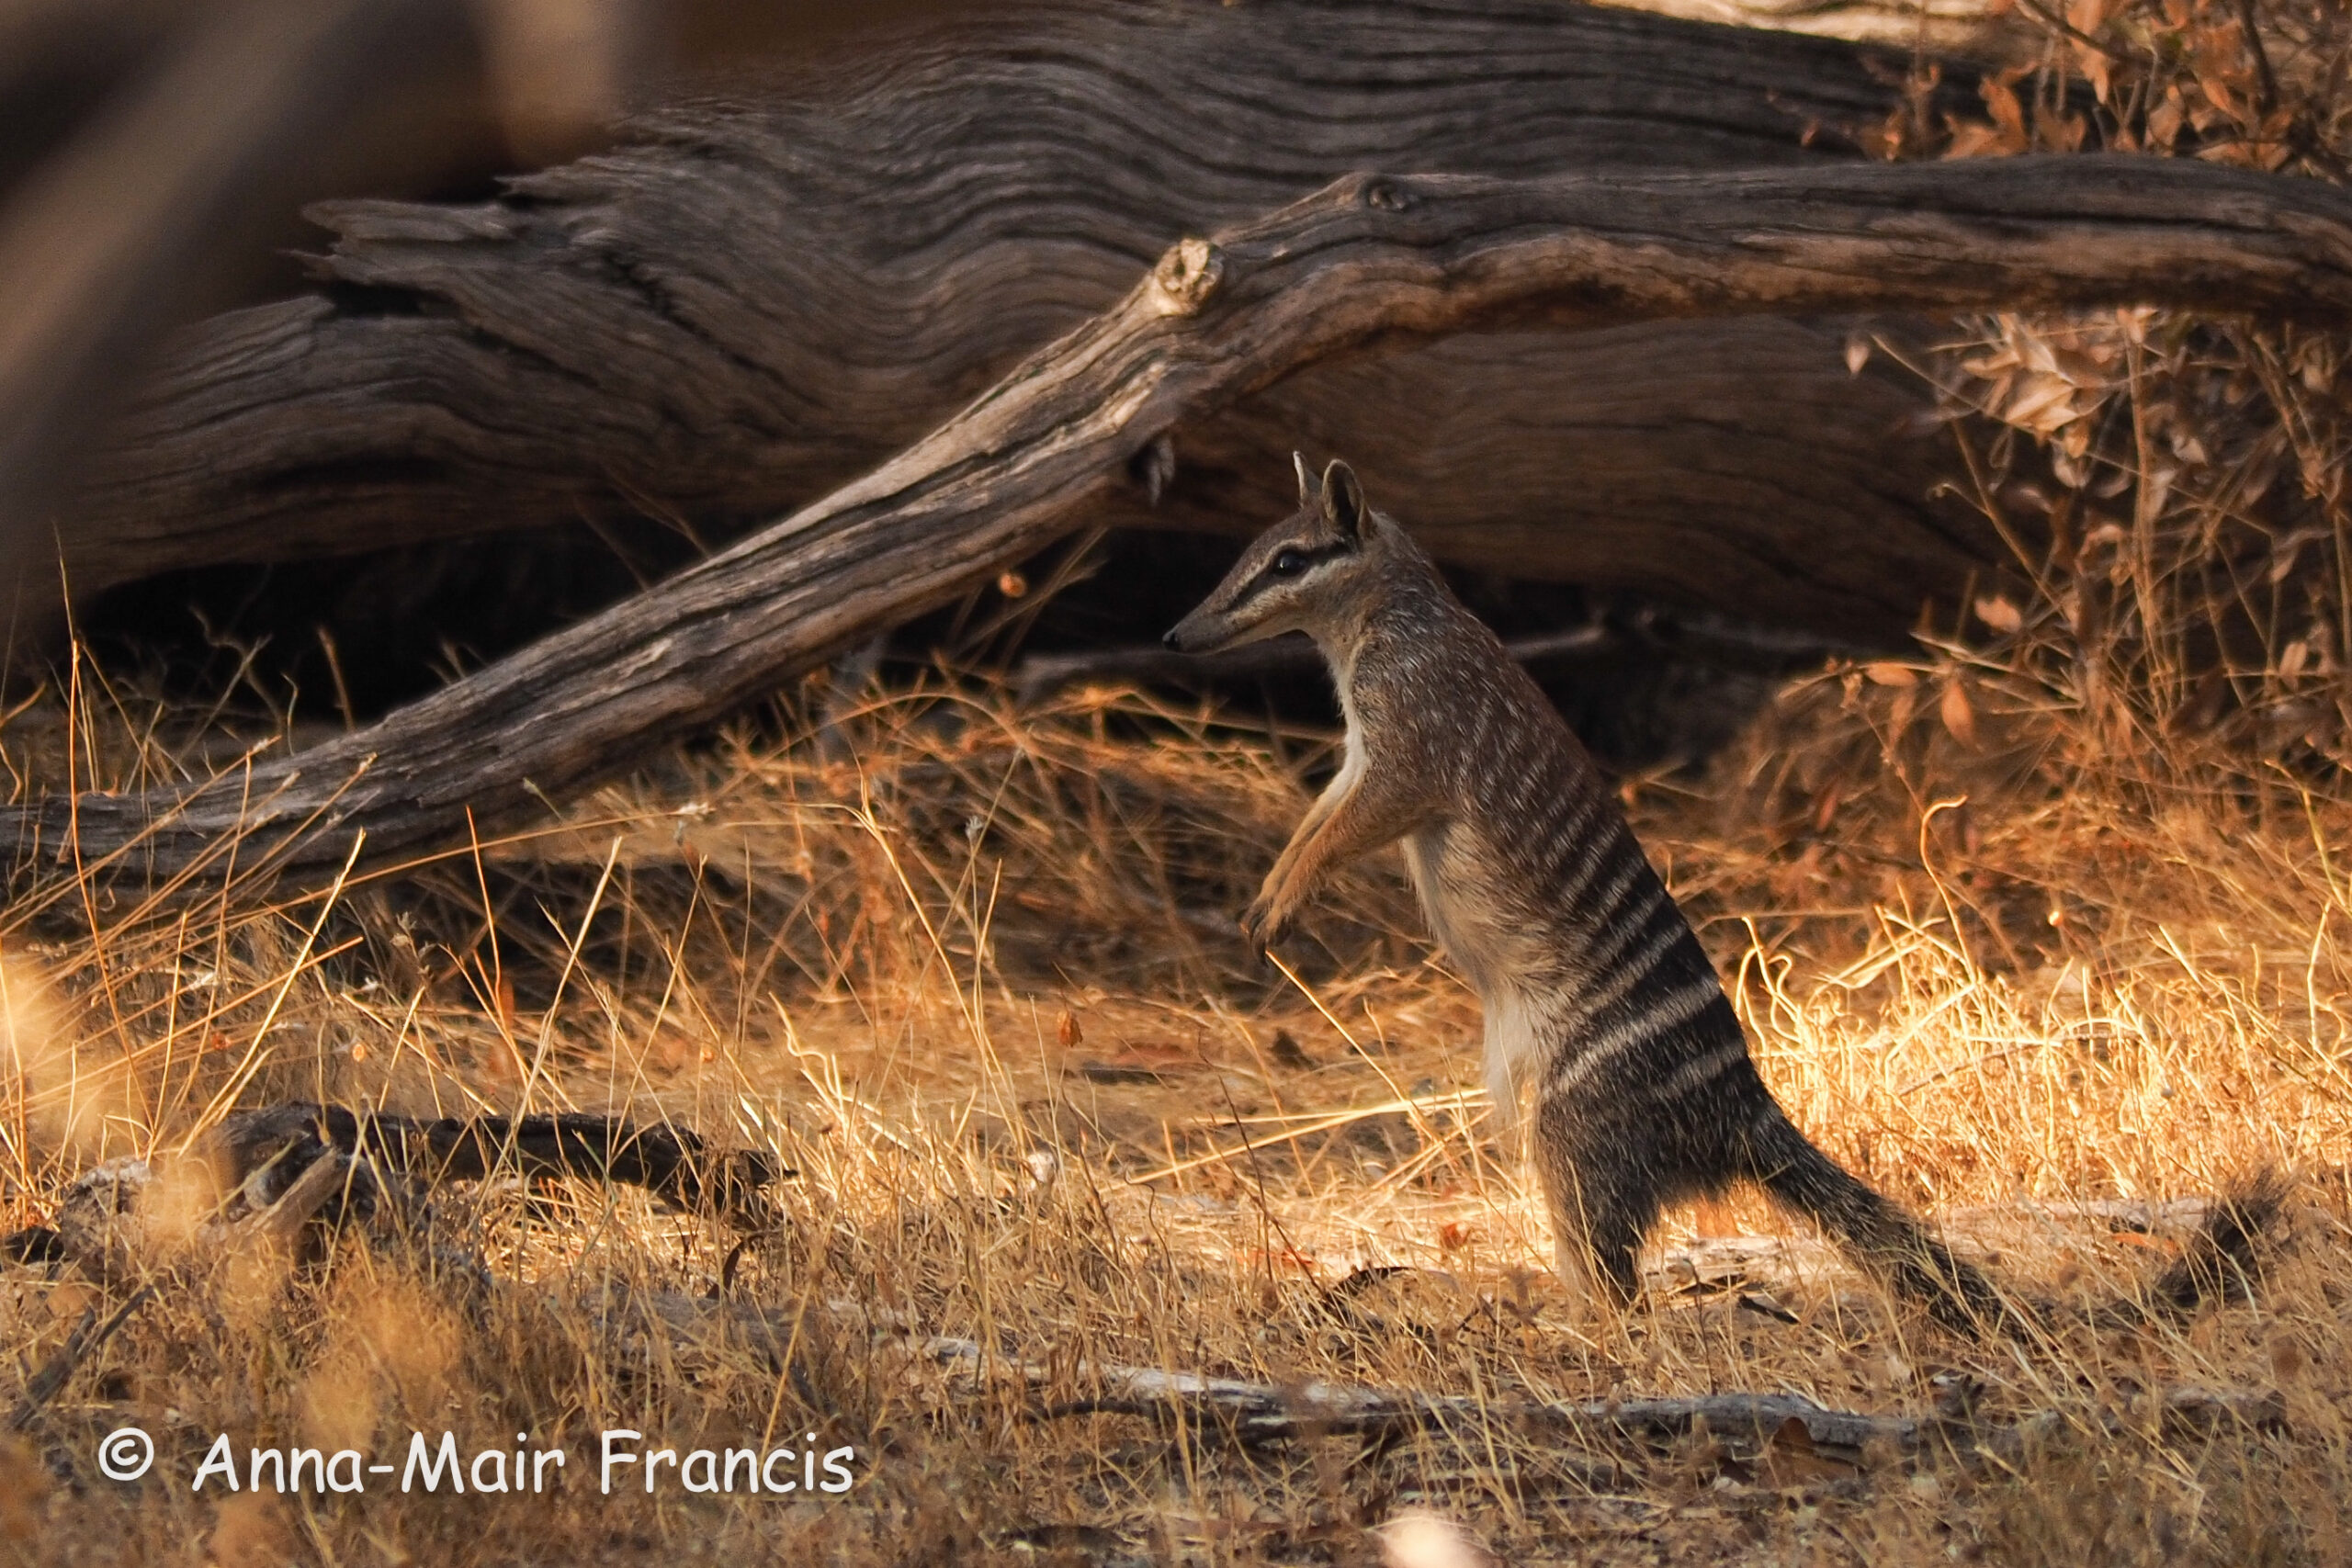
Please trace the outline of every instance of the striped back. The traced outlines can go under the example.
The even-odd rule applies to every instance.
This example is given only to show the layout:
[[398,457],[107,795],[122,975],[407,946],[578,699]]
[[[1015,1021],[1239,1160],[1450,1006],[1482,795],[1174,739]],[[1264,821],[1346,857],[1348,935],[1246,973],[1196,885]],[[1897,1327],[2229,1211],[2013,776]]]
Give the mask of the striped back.
[[1606,779],[1540,689],[1415,549],[1391,578],[1340,677],[1351,730],[1378,737],[1382,752],[1369,765],[1422,769],[1431,783],[1437,823],[1406,840],[1407,860],[1433,931],[1487,1009],[1491,1046],[1508,1056],[1510,1078],[1551,1094],[1658,1104],[1703,1090],[1747,1056],[1746,1040],[1710,962],[1636,840]]

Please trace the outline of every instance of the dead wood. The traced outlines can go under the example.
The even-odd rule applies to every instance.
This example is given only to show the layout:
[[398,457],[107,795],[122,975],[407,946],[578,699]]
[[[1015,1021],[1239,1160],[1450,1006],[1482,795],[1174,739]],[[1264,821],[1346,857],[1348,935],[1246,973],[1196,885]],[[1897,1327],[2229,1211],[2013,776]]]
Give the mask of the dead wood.
[[183,1167],[212,1199],[191,1234],[184,1214],[153,1232],[144,1201],[159,1179],[155,1164],[131,1157],[108,1161],[74,1179],[61,1199],[53,1227],[31,1227],[7,1235],[0,1250],[18,1263],[65,1263],[102,1280],[150,1275],[197,1235],[220,1245],[258,1243],[293,1253],[314,1220],[328,1225],[415,1216],[418,1197],[447,1181],[478,1181],[504,1173],[528,1179],[555,1177],[639,1186],[680,1208],[708,1208],[741,1226],[765,1227],[775,1218],[763,1189],[788,1173],[757,1151],[714,1152],[686,1129],[590,1114],[420,1118],[297,1102],[232,1112],[198,1140]]
[[[0,294],[10,305],[0,323],[0,637],[21,638],[29,621],[55,615],[60,549],[53,524],[60,489],[90,457],[92,423],[115,412],[134,377],[153,368],[167,333],[205,311],[255,296],[278,248],[298,242],[297,210],[325,192],[439,185],[469,166],[580,151],[616,116],[618,94],[650,65],[631,0],[581,0],[556,20],[528,0],[13,0],[0,7]],[[693,0],[648,0],[651,9],[690,8]]]
[[[1116,1413],[1180,1421],[1228,1432],[1239,1442],[1261,1443],[1329,1435],[1379,1437],[1412,1432],[1477,1432],[1497,1425],[1575,1438],[1587,1442],[1658,1444],[1700,1434],[1742,1446],[1801,1442],[1807,1452],[1858,1465],[1874,1450],[1910,1454],[1940,1442],[1962,1453],[2015,1454],[2026,1444],[2087,1425],[2108,1431],[2121,1431],[2150,1417],[2168,1431],[2207,1431],[2228,1425],[2276,1430],[2285,1419],[2279,1393],[2185,1385],[2159,1392],[2143,1412],[2099,1412],[2086,1418],[2041,1410],[2012,1422],[1983,1422],[1970,1413],[1964,1389],[1952,1385],[1936,1415],[1922,1419],[1827,1409],[1793,1395],[1747,1392],[1566,1404],[1393,1391],[1314,1380],[1289,1385],[1113,1365],[1091,1371],[1102,1393],[1046,1406],[1046,1417]],[[933,1339],[923,1347],[933,1360],[978,1363],[981,1348],[968,1341]]]
[[[219,318],[179,345],[61,531],[76,592],[181,568],[298,559],[551,525],[628,530],[649,510],[719,541],[811,502],[918,439],[1023,356],[1109,306],[1170,243],[1250,220],[1363,168],[1521,177],[1569,170],[1812,164],[1859,157],[1904,104],[1915,36],[1886,56],[1827,41],[1540,0],[1292,0],[1245,6],[1063,4],[667,104],[628,127],[619,151],[519,181],[508,200],[467,206],[343,201],[317,210],[336,237],[315,295]],[[1849,637],[1902,637],[1921,603],[2002,563],[2000,540],[1963,505],[1930,494],[1951,464],[1925,389],[1880,360],[1849,376],[1841,353],[1855,322],[1640,323],[1577,338],[1504,333],[1317,369],[1182,430],[1174,481],[1155,510],[1124,490],[1098,496],[1099,520],[1233,530],[1278,503],[1291,446],[1343,447],[1448,559],[1517,574],[1650,590]],[[431,562],[413,553],[379,560],[355,599],[391,620],[431,604]],[[1947,65],[1918,113],[1981,112],[1971,71]],[[630,547],[658,560],[656,529],[638,527]]]
[[24,1430],[40,1408],[62,1389],[81,1363],[107,1343],[156,1293],[153,1285],[143,1286],[101,1322],[96,1305],[86,1308],[62,1346],[28,1378],[23,1395],[7,1418],[5,1429],[11,1432]]
[[811,1312],[830,1324],[865,1329],[923,1363],[1021,1389],[1038,1420],[1114,1414],[1148,1417],[1248,1445],[1340,1437],[1385,1439],[1420,1432],[1477,1443],[1498,1428],[1572,1440],[1597,1448],[1657,1451],[1683,1439],[1707,1438],[1751,1453],[1770,1448],[1858,1467],[1883,1457],[1945,1453],[2007,1458],[2070,1432],[2209,1432],[2232,1426],[2274,1431],[2285,1424],[2284,1402],[2278,1393],[2180,1385],[2153,1392],[2132,1409],[2041,1410],[2010,1419],[1986,1418],[1977,1408],[1982,1389],[1965,1376],[1936,1379],[1933,1408],[1924,1416],[1887,1416],[1827,1408],[1795,1395],[1736,1390],[1690,1395],[1559,1403],[1517,1396],[1442,1394],[1312,1379],[1283,1383],[1092,1360],[1052,1366],[998,1352],[969,1337],[913,1334],[858,1302],[773,1305],[697,1299],[671,1292],[625,1292],[606,1300],[602,1314],[660,1323],[672,1334],[724,1331],[781,1366],[789,1348],[805,1340]]
[[1053,1404],[1043,1412],[1047,1417],[1118,1414],[1207,1422],[1250,1444],[1323,1435],[1377,1437],[1417,1431],[1472,1432],[1497,1425],[1605,1442],[1664,1442],[1700,1430],[1731,1441],[1761,1442],[1796,1420],[1818,1450],[1855,1456],[1875,1442],[1906,1452],[1920,1447],[1928,1426],[1915,1418],[1874,1416],[1826,1409],[1792,1395],[1743,1393],[1566,1404],[1382,1390],[1316,1380],[1288,1386],[1175,1371],[1114,1366],[1100,1371],[1103,1393]]
[[676,1126],[639,1124],[618,1117],[582,1113],[424,1119],[299,1102],[228,1115],[209,1142],[242,1181],[260,1170],[278,1170],[276,1191],[330,1152],[364,1160],[373,1168],[425,1184],[482,1179],[505,1170],[527,1179],[559,1177],[639,1186],[683,1209],[713,1205],[720,1213],[747,1222],[769,1218],[763,1189],[786,1173],[755,1150],[711,1151],[696,1134]]
[[1640,0],[1640,8],[1669,16],[1755,28],[1777,28],[1910,51],[1922,49],[1939,54],[2007,62],[2030,58],[2042,47],[2042,35],[2022,23],[2016,10],[1984,0]]
[[1022,365],[947,423],[877,470],[705,562],[360,730],[299,755],[258,761],[187,792],[54,798],[15,811],[19,865],[68,863],[184,886],[236,843],[241,879],[333,877],[357,857],[379,864],[508,823],[752,700],[874,629],[944,603],[1063,533],[1177,422],[1365,342],[1531,321],[1552,324],[1760,312],[2138,302],[2334,321],[2352,311],[2352,197],[2332,187],[2186,162],[2075,156],[1956,163],[1503,181],[1361,175],[1247,227],[1174,246],[1118,306]]
[[335,1154],[313,1160],[300,1168],[274,1201],[263,1204],[249,1204],[248,1234],[258,1242],[291,1252],[304,1229],[335,1194],[348,1190],[356,1174],[349,1157]]

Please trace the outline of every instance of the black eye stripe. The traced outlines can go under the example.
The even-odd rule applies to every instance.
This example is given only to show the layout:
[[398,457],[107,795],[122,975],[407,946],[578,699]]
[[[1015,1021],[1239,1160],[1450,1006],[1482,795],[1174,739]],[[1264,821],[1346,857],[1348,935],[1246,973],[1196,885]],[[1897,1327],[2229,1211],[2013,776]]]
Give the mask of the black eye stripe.
[[[1298,576],[1325,561],[1334,559],[1351,553],[1351,547],[1343,544],[1310,547],[1288,547],[1277,554],[1276,560],[1284,555],[1295,558],[1298,566],[1288,576]],[[1270,563],[1259,575],[1261,579],[1273,575]]]
[[1276,555],[1288,554],[1298,557],[1300,564],[1297,570],[1285,576],[1273,573],[1271,560],[1254,575],[1237,597],[1234,607],[1238,608],[1272,585],[1282,582],[1296,581],[1314,567],[1325,561],[1338,558],[1352,552],[1352,547],[1343,543],[1311,547],[1287,547]]

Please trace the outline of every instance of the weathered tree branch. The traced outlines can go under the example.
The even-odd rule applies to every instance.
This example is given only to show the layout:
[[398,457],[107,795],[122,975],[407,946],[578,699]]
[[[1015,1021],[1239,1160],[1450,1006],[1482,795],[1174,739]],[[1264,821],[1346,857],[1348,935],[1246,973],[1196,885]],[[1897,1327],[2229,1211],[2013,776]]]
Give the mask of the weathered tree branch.
[[[1939,1419],[1880,1416],[1828,1409],[1796,1396],[1739,1392],[1579,1404],[1485,1399],[1315,1382],[1288,1386],[1135,1367],[1098,1368],[1102,1393],[1053,1405],[1048,1415],[1124,1414],[1215,1424],[1243,1442],[1261,1443],[1322,1435],[1382,1436],[1415,1431],[1476,1432],[1498,1425],[1601,1442],[1661,1442],[1701,1431],[1744,1445],[1802,1446],[1804,1451],[1854,1464],[1875,1446],[1898,1453],[1917,1451],[1939,1437],[1959,1450],[2013,1454],[2033,1438],[2060,1432],[2075,1424],[2058,1412],[2038,1412],[2014,1423],[1976,1423],[1959,1406]],[[2284,1423],[2284,1404],[2278,1394],[2183,1385],[2161,1391],[2153,1412],[2169,1432],[2209,1431],[2229,1426],[2272,1430]],[[934,1339],[925,1346],[934,1359],[978,1362],[979,1348],[966,1341]],[[2098,1412],[2093,1422],[2104,1429],[2121,1429],[2127,1423],[2115,1414]]]
[[[1124,1414],[1168,1418],[1183,1414],[1227,1427],[1243,1442],[1264,1442],[1319,1434],[1375,1436],[1419,1430],[1476,1430],[1493,1424],[1605,1439],[1654,1441],[1685,1436],[1696,1427],[1736,1440],[1762,1441],[1793,1419],[1804,1427],[1814,1446],[1855,1455],[1875,1441],[1904,1450],[1918,1448],[1928,1424],[1910,1417],[1877,1416],[1827,1409],[1791,1395],[1736,1393],[1577,1404],[1552,1404],[1525,1400],[1494,1400],[1316,1382],[1289,1386],[1133,1367],[1100,1368],[1101,1393],[1055,1404],[1048,1415]],[[978,1360],[977,1347],[933,1341],[934,1357]]]
[[[2274,1431],[2285,1423],[2284,1401],[2278,1393],[2182,1384],[2153,1392],[2142,1410],[2038,1411],[2012,1420],[1985,1419],[1973,1406],[1980,1388],[1965,1377],[1939,1381],[1934,1410],[1923,1416],[1885,1416],[1826,1408],[1797,1396],[1744,1391],[1557,1404],[1526,1397],[1453,1395],[1315,1380],[1278,1383],[1112,1362],[1083,1361],[1059,1370],[996,1353],[974,1339],[876,1327],[920,1359],[970,1376],[992,1371],[1044,1396],[1038,1416],[1129,1415],[1178,1422],[1249,1445],[1330,1437],[1380,1438],[1428,1432],[1476,1442],[1501,1427],[1566,1438],[1600,1448],[1651,1450],[1702,1433],[1754,1454],[1760,1449],[1859,1466],[1874,1457],[1918,1455],[1937,1449],[2013,1457],[2033,1441],[2073,1430],[2159,1429],[2170,1435],[2240,1427]],[[649,1293],[628,1298],[633,1305],[678,1331],[722,1323],[778,1359],[803,1332],[802,1311]],[[845,1303],[850,1322],[867,1316],[862,1303]]]
[[[303,1101],[230,1112],[191,1151],[221,1202],[206,1224],[216,1233],[290,1247],[313,1219],[382,1218],[385,1208],[402,1208],[409,1194],[452,1181],[478,1181],[500,1172],[636,1185],[679,1207],[702,1207],[749,1229],[764,1227],[776,1213],[764,1190],[786,1172],[756,1150],[714,1151],[688,1129],[587,1113],[423,1119]],[[188,1244],[187,1232],[166,1225],[160,1240],[147,1229],[143,1204],[158,1173],[147,1160],[117,1159],[85,1171],[68,1185],[58,1205],[55,1227],[32,1226],[0,1238],[0,1256],[19,1263],[73,1263],[95,1279],[130,1277],[168,1264],[170,1252]]]
[[1638,0],[1639,8],[1668,16],[1754,28],[1771,28],[1910,51],[1920,49],[1978,60],[2013,60],[2032,57],[2041,42],[2040,35],[2024,27],[2011,7],[1997,6],[1986,0]]
[[[288,632],[325,615],[355,664],[423,618],[462,645],[513,647],[515,617],[572,609],[554,573],[484,564],[558,554],[565,536],[578,570],[620,577],[600,538],[617,538],[648,563],[685,558],[648,513],[720,543],[812,502],[920,439],[1020,359],[1111,305],[1171,242],[1250,220],[1363,168],[1526,177],[1570,170],[1814,164],[1857,158],[1901,104],[1913,39],[1887,57],[1822,40],[1541,0],[1272,0],[1237,6],[1067,0],[661,106],[624,130],[620,149],[518,182],[506,200],[458,207],[355,200],[316,209],[336,237],[316,295],[219,318],[179,345],[141,408],[92,460],[96,480],[64,519],[62,547],[77,594],[169,570],[380,551],[356,578],[308,570]],[[1931,592],[1947,598],[2004,560],[2000,539],[1965,507],[1932,494],[1953,463],[1925,389],[1882,360],[1849,377],[1840,352],[1855,323],[1754,318],[1713,324],[1638,323],[1594,334],[1491,333],[1319,367],[1179,431],[1176,480],[1156,506],[1106,493],[1097,521],[1227,530],[1277,504],[1292,446],[1344,448],[1444,558],[1482,569],[1659,593],[1848,638],[1901,638]],[[1923,106],[1930,116],[1979,108],[1969,71],[1948,65]],[[454,585],[481,575],[489,606],[469,627],[449,625]],[[424,547],[507,530],[493,551]]]
[[1706,175],[1648,175],[1524,181],[1361,175],[1216,241],[1184,240],[1116,307],[1025,362],[949,422],[885,466],[719,555],[354,734],[301,755],[259,762],[185,795],[54,799],[16,812],[20,857],[100,863],[151,877],[181,875],[241,838],[246,874],[331,875],[361,836],[372,863],[504,823],[734,709],[871,629],[941,604],[1065,531],[1169,427],[1321,359],[1373,342],[1531,321],[1561,327],[1631,319],[1810,311],[2145,303],[2335,321],[2352,313],[2352,197],[2332,187],[2183,162],[2081,156]]

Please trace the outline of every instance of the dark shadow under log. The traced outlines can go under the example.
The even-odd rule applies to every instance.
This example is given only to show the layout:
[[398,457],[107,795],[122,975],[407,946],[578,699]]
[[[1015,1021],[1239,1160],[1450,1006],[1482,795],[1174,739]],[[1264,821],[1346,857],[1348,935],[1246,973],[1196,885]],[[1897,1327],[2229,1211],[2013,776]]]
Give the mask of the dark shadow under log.
[[55,799],[13,810],[20,865],[71,863],[185,886],[235,847],[243,877],[326,879],[362,858],[375,864],[496,828],[750,702],[831,651],[950,599],[1070,528],[1132,479],[1136,458],[1171,429],[1333,355],[1400,337],[1435,338],[1476,327],[1848,310],[2140,303],[2338,321],[2352,316],[2352,196],[2332,186],[2167,159],[2064,156],[1976,162],[1511,181],[1361,175],[1216,240],[1186,239],[1115,307],[1025,362],[946,423],[876,470],[707,561],[360,730],[300,755],[257,762],[193,792]]

